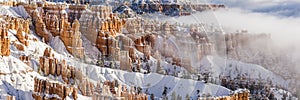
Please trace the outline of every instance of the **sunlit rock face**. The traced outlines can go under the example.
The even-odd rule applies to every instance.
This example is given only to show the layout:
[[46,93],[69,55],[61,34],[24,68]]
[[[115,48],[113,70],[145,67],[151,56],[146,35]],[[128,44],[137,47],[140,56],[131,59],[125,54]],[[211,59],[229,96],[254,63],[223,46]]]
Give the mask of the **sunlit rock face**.
[[65,21],[63,22],[64,28],[63,26],[62,33],[60,35],[61,40],[62,40],[66,47],[69,52],[75,56],[78,57],[82,58],[84,55],[84,49],[82,45],[82,43],[81,34],[79,30],[80,26],[80,24],[78,20],[74,20],[73,24],[72,22],[72,28],[69,22]]
[[59,35],[60,29],[64,28],[63,27],[62,24],[60,27],[60,19],[64,18],[67,19],[68,17],[68,16],[65,10],[66,9],[66,5],[60,4],[48,4],[43,7],[44,14],[41,14],[45,16],[43,16],[43,20],[46,26],[46,28],[54,37]]
[[134,87],[127,88],[127,87],[121,84],[118,84],[117,81],[106,81],[103,83],[97,82],[97,86],[95,88],[96,91],[94,93],[92,97],[92,99],[97,100],[108,99],[112,99],[129,100],[148,100],[148,98],[146,94],[142,93],[140,93],[134,90]]
[[45,42],[49,42],[50,38],[50,33],[47,31],[46,26],[44,23],[42,18],[40,17],[39,16],[36,20],[35,25],[36,26],[35,29],[37,35],[41,36],[44,40]]
[[82,11],[86,9],[86,5],[71,5],[69,9],[69,15],[66,11],[66,5],[64,4],[47,4],[43,5],[41,9],[43,13],[38,13],[36,5],[32,4],[33,5],[25,5],[24,7],[34,20],[36,34],[40,36],[46,41],[44,42],[49,42],[50,38],[51,37],[60,36],[60,38],[63,42],[68,52],[69,52],[76,57],[83,58],[84,56],[84,49],[82,45],[81,32],[79,31],[80,27],[80,24],[78,20],[80,18]]
[[119,60],[120,53],[120,49],[118,45],[118,40],[114,39],[121,34],[121,30],[125,22],[125,21],[120,19],[117,14],[112,13],[112,9],[111,6],[91,6],[91,8],[83,12],[81,16],[80,21],[81,25],[80,30],[87,39],[91,41],[101,52],[101,54],[109,59],[114,60]]
[[2,55],[8,56],[10,51],[9,49],[10,47],[10,39],[8,39],[7,35],[8,35],[7,31],[10,30],[15,30],[16,32],[16,36],[19,42],[15,41],[13,41],[13,45],[19,50],[24,51],[24,46],[28,46],[30,44],[28,43],[29,37],[28,38],[29,30],[29,20],[26,20],[21,18],[17,18],[9,16],[1,16],[2,19],[4,19],[0,22],[2,23],[1,28],[0,35],[1,33],[1,40],[0,40],[2,47],[1,45],[1,50],[3,50],[5,51],[2,51]]
[[[40,71],[44,73],[44,75],[48,76],[49,75],[57,76],[62,76],[62,80],[67,84],[74,84],[74,81],[70,81],[76,79],[80,79],[81,81],[81,78],[80,78],[82,75],[78,70],[71,66],[65,63],[67,62],[64,60],[59,61],[57,58],[55,58],[53,53],[51,53],[52,51],[52,49],[48,48],[46,48],[43,56],[39,58],[40,67]],[[76,72],[76,76],[75,74]]]
[[[114,31],[111,29],[114,29],[115,32],[120,32],[122,26],[119,26],[122,24],[120,19],[119,19],[117,15],[112,13],[112,7],[110,6],[105,6],[99,5],[101,6],[91,6],[90,9],[84,11],[81,15],[81,17],[79,21],[82,25],[80,28],[80,30],[83,34],[85,36],[93,43],[97,42],[96,41],[96,37],[94,36],[97,36],[100,27],[104,24],[106,25],[104,30],[111,32]],[[111,33],[114,34],[116,33]]]
[[78,20],[79,20],[82,14],[87,8],[87,6],[85,5],[69,5],[68,12],[68,17],[69,15],[68,19],[71,23],[72,22],[77,19]]
[[[135,19],[130,19],[126,21],[125,28],[128,32],[122,33],[134,41],[134,46],[138,51],[143,53],[148,60],[150,56],[158,55],[157,54],[167,58],[171,58],[174,65],[182,66],[192,72],[192,67],[194,62],[201,60],[204,56],[213,54],[214,50],[214,44],[210,42],[206,34],[200,32],[198,25],[189,25],[188,32],[179,31],[177,27],[187,27],[185,26],[181,26],[177,24],[163,23],[155,21],[151,21],[138,18],[133,18]],[[132,59],[134,63],[136,59]],[[130,57],[133,58],[135,57]]]
[[35,78],[34,79],[34,90],[32,94],[33,98],[37,100],[44,100],[42,99],[48,100],[53,99],[55,100],[60,99],[64,99],[68,96],[72,96],[75,100],[78,96],[77,95],[77,90],[76,88],[72,86],[68,86],[68,85],[53,81],[43,79]]
[[9,39],[7,31],[8,29],[5,23],[6,22],[1,21],[0,30],[0,55],[3,56],[9,56],[10,54],[10,39]]
[[26,64],[26,65],[31,66],[31,62],[30,61],[31,57],[29,56],[21,55],[19,58],[20,60]]

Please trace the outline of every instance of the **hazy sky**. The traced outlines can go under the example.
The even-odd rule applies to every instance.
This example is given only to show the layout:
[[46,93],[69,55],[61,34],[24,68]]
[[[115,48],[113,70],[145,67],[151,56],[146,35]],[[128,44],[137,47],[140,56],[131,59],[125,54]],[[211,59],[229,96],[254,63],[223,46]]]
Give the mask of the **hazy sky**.
[[207,0],[207,2],[218,3],[225,4],[229,9],[217,11],[213,13],[225,29],[233,31],[237,29],[246,29],[251,32],[258,33],[270,33],[276,42],[281,43],[295,44],[300,43],[300,0]]
[[205,2],[217,3],[221,3],[227,5],[225,6],[233,7],[242,8],[240,9],[249,10],[255,12],[267,13],[270,14],[280,16],[295,17],[299,17],[300,15],[300,0],[206,0]]

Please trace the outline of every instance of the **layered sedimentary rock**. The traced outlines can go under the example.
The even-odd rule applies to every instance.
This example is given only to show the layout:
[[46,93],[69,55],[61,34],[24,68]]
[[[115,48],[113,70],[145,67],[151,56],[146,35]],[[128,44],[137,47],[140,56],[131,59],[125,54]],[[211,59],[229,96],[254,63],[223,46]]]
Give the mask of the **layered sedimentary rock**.
[[29,66],[31,66],[31,64],[30,59],[32,59],[28,56],[23,55],[19,57],[20,60]]
[[95,43],[96,43],[96,47],[101,51],[102,55],[107,56],[105,57],[110,57],[110,58],[115,60],[119,60],[120,50],[119,46],[117,45],[119,44],[115,37],[121,32],[121,28],[123,27],[123,23],[118,17],[113,14],[110,14],[109,18],[104,21],[99,22],[101,23],[99,28],[98,30],[97,37]]
[[53,4],[49,4],[45,3],[43,7],[44,11],[46,11],[49,15],[53,15],[62,16],[67,12],[63,11],[65,10],[67,5],[65,4],[55,4],[57,3]]
[[127,87],[120,84],[116,85],[116,81],[106,81],[103,83],[97,83],[96,90],[100,90],[95,92],[92,97],[93,100],[103,100],[110,99],[127,100],[148,100],[147,95],[143,93],[139,93],[134,90],[134,87],[131,87],[130,90],[126,88]]
[[103,30],[110,32],[111,32],[112,35],[116,35],[115,34],[120,32],[123,24],[125,23],[119,19],[117,15],[112,13],[112,7],[110,6],[104,6],[100,5],[102,6],[91,6],[90,9],[83,12],[80,19],[80,23],[82,23],[82,27],[80,27],[80,31],[93,43],[95,43],[96,39],[97,38],[93,36],[95,36],[99,33],[98,32],[97,30],[101,30],[99,28],[103,26],[101,25],[105,25],[104,29]]
[[197,11],[203,11],[210,10],[214,10],[222,8],[225,8],[225,5],[221,4],[186,4],[182,6],[184,7],[188,7],[193,9]]
[[36,3],[32,3],[30,4],[24,4],[23,6],[28,14],[32,17],[33,17],[32,14],[33,16],[33,12],[35,12],[35,11],[38,6]]
[[150,13],[159,12],[169,16],[179,16],[190,15],[192,12],[193,11],[188,9],[192,9],[198,11],[213,10],[222,8],[226,8],[225,7],[224,5],[214,4],[199,4],[181,3],[177,1],[171,3],[166,1],[162,1],[162,3],[153,1],[148,1],[147,3],[144,1],[139,2],[141,3],[133,2],[132,2],[131,6],[130,4],[130,8],[139,14]]
[[120,69],[123,70],[131,71],[132,70],[131,65],[132,67],[132,61],[129,55],[129,52],[127,51],[120,51]]
[[[45,42],[49,42],[50,38],[50,33],[47,31],[46,26],[44,23],[42,18],[41,17],[37,17],[37,19],[35,21],[35,31],[37,35],[43,38]],[[34,13],[37,14],[37,13],[38,12]]]
[[[9,16],[4,16],[3,18],[5,22],[3,22],[3,25],[1,27],[1,34],[4,34],[0,36],[2,36],[2,42],[7,43],[5,42],[10,42],[5,38],[7,35],[7,31],[8,29],[12,30],[16,30],[17,31],[16,36],[17,38],[22,44],[17,43],[13,42],[14,46],[16,46],[18,50],[19,50],[23,51],[24,49],[24,45],[27,46],[29,45],[28,39],[29,40],[28,36],[29,30],[29,20],[26,20],[21,18],[17,18]],[[9,47],[7,44],[2,44],[4,48]]]
[[29,28],[29,23],[30,25],[29,20],[28,18],[27,20],[25,19],[12,17],[7,15],[6,14],[3,18],[7,23],[7,28],[13,30],[19,30],[20,26],[21,27],[21,31],[26,32],[24,33],[28,34],[30,29]]
[[26,46],[30,45],[28,44],[30,43],[26,40],[28,40],[28,36],[25,32],[25,34],[23,34],[23,30],[22,26],[20,26],[17,31],[16,37],[17,37],[20,42]]
[[42,99],[49,100],[55,100],[60,99],[64,100],[66,97],[67,96],[72,96],[75,100],[77,97],[77,90],[76,88],[71,86],[67,86],[67,85],[56,82],[54,82],[47,80],[36,78],[34,78],[34,91],[32,95],[34,99],[39,100],[44,100]]
[[[69,9],[70,11],[70,16],[69,18],[68,14],[65,9],[66,9],[66,5],[64,4],[45,4],[43,5],[41,11],[43,13],[36,12],[37,8],[37,6],[32,4],[33,5],[26,5],[24,6],[27,12],[30,13],[31,17],[35,20],[35,30],[37,34],[43,38],[47,42],[49,42],[50,37],[53,36],[60,36],[61,39],[66,47],[67,51],[69,52],[76,57],[82,58],[84,55],[84,49],[82,45],[81,34],[79,31],[80,25],[79,21],[77,19],[81,14],[82,10],[86,9],[86,6],[80,5],[71,5]],[[72,24],[69,23],[71,22]]]
[[101,30],[100,31],[97,37],[96,43],[96,47],[99,49],[103,56],[110,57],[114,59],[118,59],[118,55],[120,54],[118,54],[120,50],[118,47],[118,41],[113,38],[115,37],[109,36],[110,34],[109,32],[105,32]]
[[65,60],[59,61],[57,60],[51,52],[51,50],[50,48],[46,48],[44,52],[44,56],[39,58],[40,68],[43,73],[47,76],[50,74],[54,76],[62,76],[63,81],[66,83],[70,83],[71,78],[72,79],[74,80],[76,76],[75,75],[75,73],[80,76],[81,73],[78,73],[78,70],[73,67],[69,65],[67,65]]
[[[239,33],[225,34],[226,50],[227,56],[234,59],[247,58],[242,56],[246,54],[244,54],[241,52],[240,51],[249,49],[249,50],[253,49],[254,50],[259,46],[266,47],[268,46],[266,44],[262,44],[258,45],[251,41],[262,41],[262,40],[266,41],[271,38],[270,35],[266,34],[247,34],[247,32],[245,31],[243,31]],[[253,46],[253,45],[257,45],[257,46]]]
[[53,15],[46,13],[44,23],[45,21],[46,29],[50,31],[54,37],[59,35],[59,34],[61,30],[61,28],[60,23],[61,25],[60,19],[57,15]]
[[1,22],[0,27],[0,55],[3,56],[9,56],[10,54],[10,40],[8,36],[8,32],[7,31],[8,29],[5,23],[6,22]]
[[20,3],[22,2],[12,1],[14,0],[9,0],[4,2],[2,2],[4,1],[0,2],[0,5],[8,6],[13,7],[11,6],[16,6]]
[[87,79],[83,79],[79,85],[79,87],[78,87],[82,94],[83,95],[88,96],[92,96],[94,91],[94,84]]
[[134,40],[136,49],[141,52],[144,53],[145,56],[149,61],[151,54],[152,47],[153,49],[156,43],[156,36],[152,34],[148,34],[146,35],[145,35],[138,37]]
[[87,5],[69,5],[68,15],[69,15],[68,19],[71,23],[72,22],[77,19],[78,21],[80,19],[81,15],[84,11],[85,10],[87,9]]
[[249,100],[249,95],[250,97],[249,90],[245,89],[243,90],[241,90],[236,93],[231,94],[227,96],[213,97],[199,97],[198,100]]
[[78,57],[82,58],[84,55],[84,49],[82,45],[81,33],[79,32],[80,24],[78,20],[74,20],[74,21],[71,26],[69,22],[65,21],[64,20],[62,24],[64,25],[64,26],[60,35],[60,37],[67,49],[70,53],[77,57]]

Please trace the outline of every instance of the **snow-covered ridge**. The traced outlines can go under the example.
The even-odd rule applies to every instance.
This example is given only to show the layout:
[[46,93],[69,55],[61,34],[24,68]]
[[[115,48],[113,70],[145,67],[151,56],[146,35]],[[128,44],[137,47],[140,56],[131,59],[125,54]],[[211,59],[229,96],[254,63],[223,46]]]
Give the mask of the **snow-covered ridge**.
[[[43,43],[39,37],[37,37],[33,31],[29,36],[31,38],[36,38],[38,41],[29,40],[29,46],[24,48],[26,49],[23,51],[17,50],[15,46],[11,45],[11,49],[12,53],[11,56],[3,57],[0,61],[0,66],[4,65],[3,70],[1,67],[1,72],[8,74],[6,75],[1,75],[1,90],[6,92],[1,95],[4,96],[7,94],[17,96],[17,99],[33,99],[31,96],[33,88],[33,77],[40,77],[46,79],[50,79],[54,76],[43,76],[37,73],[39,66],[38,57],[42,56],[45,48],[49,47],[54,50],[55,57],[59,60],[66,60],[68,64],[69,64],[82,70],[82,72],[87,74],[87,78],[91,81],[95,83],[99,81],[103,82],[107,80],[116,80],[121,83],[129,87],[134,86],[142,88],[144,92],[153,93],[156,97],[161,98],[162,96],[164,87],[167,87],[167,95],[170,99],[174,93],[182,98],[188,96],[193,99],[197,99],[197,90],[199,90],[201,94],[208,94],[212,96],[228,96],[232,91],[222,86],[210,83],[205,83],[201,81],[197,81],[190,79],[185,79],[172,76],[162,75],[155,73],[145,74],[134,72],[130,72],[108,68],[101,67],[81,62],[77,59],[71,56],[66,50],[62,42],[59,37],[55,37],[50,40],[50,44]],[[204,64],[199,68],[203,73],[207,71],[212,73],[213,77],[219,77],[219,75],[223,75],[227,76],[236,77],[240,74],[245,74],[252,78],[260,79],[269,79],[278,85],[287,86],[285,80],[271,72],[258,65],[250,64],[232,60],[227,60],[219,57],[211,56],[207,56],[199,63]],[[31,56],[31,66],[27,65],[17,58],[21,55],[27,55]],[[9,30],[9,37],[14,41],[18,41],[15,36],[16,32],[15,30]],[[91,43],[86,42],[85,44],[87,48],[93,50],[92,45],[87,45]],[[79,99],[92,99],[89,97],[81,96],[79,92]],[[90,56],[94,56],[95,57],[96,51],[92,51]],[[169,65],[164,61],[162,65]],[[156,59],[151,58],[153,62]],[[26,92],[17,92],[21,90]],[[151,66],[155,68],[157,66]],[[9,83],[12,86],[8,86]],[[73,99],[68,97],[67,99]],[[25,73],[22,71],[26,71]]]
[[[20,83],[31,81],[29,82],[34,82],[33,79],[35,77],[43,77],[36,73],[38,70],[38,57],[43,55],[43,51],[48,47],[55,49],[54,53],[56,58],[60,60],[65,59],[67,60],[68,64],[83,68],[82,71],[88,71],[88,75],[90,79],[94,81],[117,80],[122,83],[128,86],[138,86],[144,89],[148,88],[148,93],[154,93],[156,97],[161,97],[162,93],[162,88],[167,85],[169,88],[167,96],[171,97],[171,94],[174,92],[181,91],[177,93],[184,98],[186,95],[193,95],[198,89],[202,91],[202,93],[207,93],[216,96],[225,96],[229,94],[231,90],[229,90],[221,86],[213,84],[204,84],[203,82],[186,79],[177,78],[172,76],[167,76],[156,74],[157,73],[145,74],[132,72],[128,72],[124,71],[107,68],[103,68],[93,65],[85,64],[76,60],[77,59],[70,58],[59,38],[57,37],[51,39],[50,46],[42,42],[38,39],[38,41],[29,40],[29,46],[25,47],[24,51],[20,51],[13,46],[11,46],[12,56],[2,58],[2,62],[0,64],[6,66],[1,72],[10,73],[15,72],[17,76],[19,72],[25,70],[34,70],[34,72],[28,72],[24,74],[26,80]],[[31,62],[31,66],[27,65],[15,57],[17,57],[21,55],[29,55],[32,57]],[[8,33],[8,36],[14,41],[18,42],[17,38],[15,37],[16,31],[11,29]],[[11,95],[17,96],[22,92],[10,93],[14,91],[11,89],[4,89]],[[24,98],[31,97],[31,93],[24,94],[24,95],[17,98]],[[30,88],[25,91],[33,91],[33,84],[27,84]],[[17,88],[15,84],[20,84],[18,83],[11,82],[12,86],[11,88]],[[29,34],[29,38],[39,38],[33,34]],[[6,77],[12,77],[14,76],[6,75]],[[5,78],[1,81],[8,81]],[[27,87],[22,85],[25,89]],[[27,77],[28,74],[31,77]],[[210,89],[214,87],[216,89]],[[187,89],[189,91],[183,91]],[[84,96],[78,96],[84,98]]]
[[[200,90],[203,94],[210,94],[214,96],[228,96],[231,90],[225,88],[221,86],[213,84],[205,84],[204,82],[192,80],[190,79],[183,79],[172,76],[168,76],[160,75],[156,73],[145,74],[132,72],[128,72],[124,71],[98,67],[90,65],[88,65],[87,68],[89,74],[88,75],[92,80],[96,81],[101,80],[101,81],[108,80],[117,80],[122,83],[127,85],[128,86],[136,86],[141,87],[145,90],[148,89],[149,94],[153,93],[155,96],[160,97],[162,96],[163,89],[165,86],[169,88],[167,91],[168,91],[167,96],[171,97],[172,93],[174,92],[182,97],[185,97],[186,95],[190,95],[196,94],[196,90]],[[197,97],[193,97],[194,100]]]
[[200,70],[200,73],[206,73],[211,72],[213,77],[219,77],[219,75],[228,76],[235,78],[239,75],[241,76],[244,75],[248,78],[265,80],[266,81],[271,81],[277,85],[284,87],[288,87],[288,82],[287,82],[280,76],[268,70],[261,66],[255,64],[251,64],[238,61],[234,60],[227,60],[220,57],[218,57],[208,56],[201,60],[201,66],[200,68],[196,68]]

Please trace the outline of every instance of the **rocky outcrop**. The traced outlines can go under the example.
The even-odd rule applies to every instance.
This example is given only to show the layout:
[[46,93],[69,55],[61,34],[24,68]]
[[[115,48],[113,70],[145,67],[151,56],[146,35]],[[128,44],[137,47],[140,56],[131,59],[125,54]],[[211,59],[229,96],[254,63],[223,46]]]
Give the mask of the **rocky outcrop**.
[[8,36],[8,32],[7,31],[8,29],[5,23],[6,22],[1,22],[0,27],[0,55],[3,56],[9,56],[10,54],[10,40]]
[[15,43],[17,42],[13,41],[14,47],[15,45],[18,50],[24,51],[24,46],[28,46],[29,44],[28,40],[29,40],[28,34],[29,32],[29,20],[27,20],[20,18],[16,18],[9,16],[3,16],[4,22],[2,22],[0,34],[1,35],[1,39],[0,41],[2,46],[0,47],[3,49],[0,49],[5,51],[2,51],[2,54],[7,55],[9,55],[10,50],[9,49],[10,40],[8,39],[7,34],[8,34],[7,31],[8,29],[12,30],[16,30],[17,31],[16,35],[17,39],[23,44]]
[[[69,65],[67,65],[65,60],[63,60],[59,62],[54,56],[51,52],[51,50],[50,48],[46,48],[44,52],[44,56],[39,58],[40,68],[43,73],[47,76],[50,74],[54,76],[62,76],[63,81],[68,84],[69,83],[74,83],[72,80],[72,82],[70,81],[71,79],[74,80],[77,74],[78,75],[82,73],[78,73],[78,70],[73,67]],[[77,73],[76,75],[74,74]]]
[[[46,26],[44,23],[42,18],[38,16],[37,16],[34,25],[35,23],[35,31],[37,35],[43,38],[45,42],[49,42],[50,38],[50,33],[47,31]],[[33,13],[36,14],[37,14],[37,12]]]
[[234,91],[237,92],[232,94],[231,94],[227,96],[212,97],[205,97],[205,94],[204,97],[199,97],[198,100],[208,100],[206,99],[212,100],[210,99],[215,100],[249,100],[249,95],[250,97],[249,90],[245,89],[241,90]]
[[23,4],[23,6],[28,14],[32,17],[33,17],[33,11],[34,13],[38,6],[36,3],[30,3],[32,4]]
[[184,5],[183,6],[183,7],[187,7],[193,9],[197,11],[201,11],[212,10],[216,10],[221,8],[225,8],[225,5],[221,4],[186,4]]
[[92,96],[94,91],[94,84],[87,79],[83,79],[82,81],[81,79],[81,82],[78,87],[79,90],[81,91],[82,95],[87,96]]
[[156,43],[156,36],[152,34],[148,34],[146,35],[145,35],[138,37],[134,40],[135,44],[136,45],[134,45],[137,50],[143,53],[148,60],[150,59],[152,48],[154,48],[154,47]]
[[20,60],[26,64],[26,65],[31,66],[31,62],[30,58],[31,60],[30,56],[21,55],[19,58]]
[[110,37],[108,32],[100,31],[97,37],[96,43],[96,47],[99,49],[103,56],[110,57],[113,59],[118,59],[118,57],[116,57],[120,54],[118,54],[120,50],[118,47],[118,41],[111,36]]
[[44,21],[45,22],[46,28],[54,37],[59,35],[60,33],[61,27],[60,25],[61,21],[60,23],[60,18],[56,15],[51,15],[47,13],[46,13]]
[[121,28],[123,27],[123,23],[118,17],[113,14],[110,14],[110,17],[104,21],[101,22],[100,26],[101,26],[98,30],[97,37],[95,43],[96,43],[96,47],[101,51],[102,55],[107,56],[105,57],[110,57],[110,58],[115,60],[119,60],[120,50],[119,46],[118,45],[118,41],[115,37],[121,32]]
[[[68,17],[68,14],[65,9],[66,9],[66,5],[64,4],[44,4],[44,6],[42,6],[41,13],[35,11],[37,7],[38,6],[31,4],[33,5],[25,5],[25,8],[28,13],[30,13],[31,17],[35,20],[35,30],[37,34],[43,38],[47,42],[49,42],[51,35],[55,37],[56,36],[60,36],[60,37],[64,44],[68,52],[69,52],[76,57],[83,58],[84,54],[84,49],[82,45],[81,34],[79,31],[80,25],[79,21],[75,18],[73,17],[78,17],[82,10],[86,9],[86,6],[80,5],[70,5],[70,9],[69,7],[70,13],[70,17]],[[71,22],[72,24],[69,23]]]
[[120,51],[120,69],[123,70],[132,71],[132,61],[129,55],[129,52],[127,51]]
[[3,99],[3,95],[1,98],[4,100],[16,100],[16,96],[8,95],[6,95],[6,97],[5,95]]
[[[114,35],[121,32],[122,25],[124,24],[124,21],[120,20],[116,14],[112,13],[112,7],[110,6],[105,6],[99,5],[101,6],[91,6],[90,9],[83,12],[81,17],[80,19],[80,23],[82,23],[82,27],[80,27],[80,30],[83,34],[85,36],[93,43],[97,42],[96,41],[96,37],[94,37],[100,32],[96,30],[100,30],[99,28],[103,28],[105,29],[101,29],[109,32],[113,35]],[[104,26],[104,27],[101,26],[105,25]]]
[[77,19],[78,20],[79,20],[83,12],[87,9],[87,5],[69,5],[68,15],[69,15],[68,19],[71,23],[72,22]]
[[[267,41],[272,37],[268,34],[247,34],[247,31],[242,31],[240,32],[228,34],[225,34],[226,50],[227,56],[234,59],[238,59],[241,60],[241,58],[248,58],[243,55],[247,55],[250,56],[248,54],[244,54],[243,52],[240,51],[247,50],[254,50],[252,51],[258,50],[255,48],[266,47],[267,47],[267,43],[265,43]],[[263,41],[264,43],[259,43],[262,42]],[[256,43],[257,41],[258,43]],[[263,49],[262,51],[264,51]],[[266,52],[268,52],[267,50]],[[254,41],[256,42],[253,42]]]
[[84,55],[84,49],[82,45],[81,33],[79,32],[80,24],[78,20],[74,20],[74,21],[71,26],[69,22],[65,21],[62,18],[63,22],[63,26],[64,26],[60,35],[60,37],[66,47],[68,51],[76,57],[82,58]]
[[[148,96],[146,94],[137,92],[137,90],[134,90],[134,87],[131,87],[130,90],[126,88],[126,86],[119,84],[117,86],[116,81],[106,81],[103,83],[98,82],[96,87],[95,87],[97,91],[96,90],[92,97],[93,100],[99,100],[110,99],[127,100],[148,100]],[[135,89],[137,89],[136,87]]]
[[23,30],[22,26],[20,26],[17,31],[16,37],[17,37],[20,42],[26,46],[30,45],[28,44],[30,43],[26,40],[28,40],[28,36],[25,32],[25,34],[23,34]]
[[65,10],[67,5],[65,4],[51,3],[44,3],[42,7],[44,11],[48,13],[50,15],[65,16],[63,15],[67,12],[63,11]]
[[34,91],[32,95],[34,99],[39,100],[44,100],[42,99],[49,100],[55,100],[59,99],[64,100],[67,96],[71,96],[75,99],[78,98],[77,93],[77,89],[75,87],[71,86],[67,86],[67,85],[56,82],[51,81],[37,78],[35,76],[34,81]]

